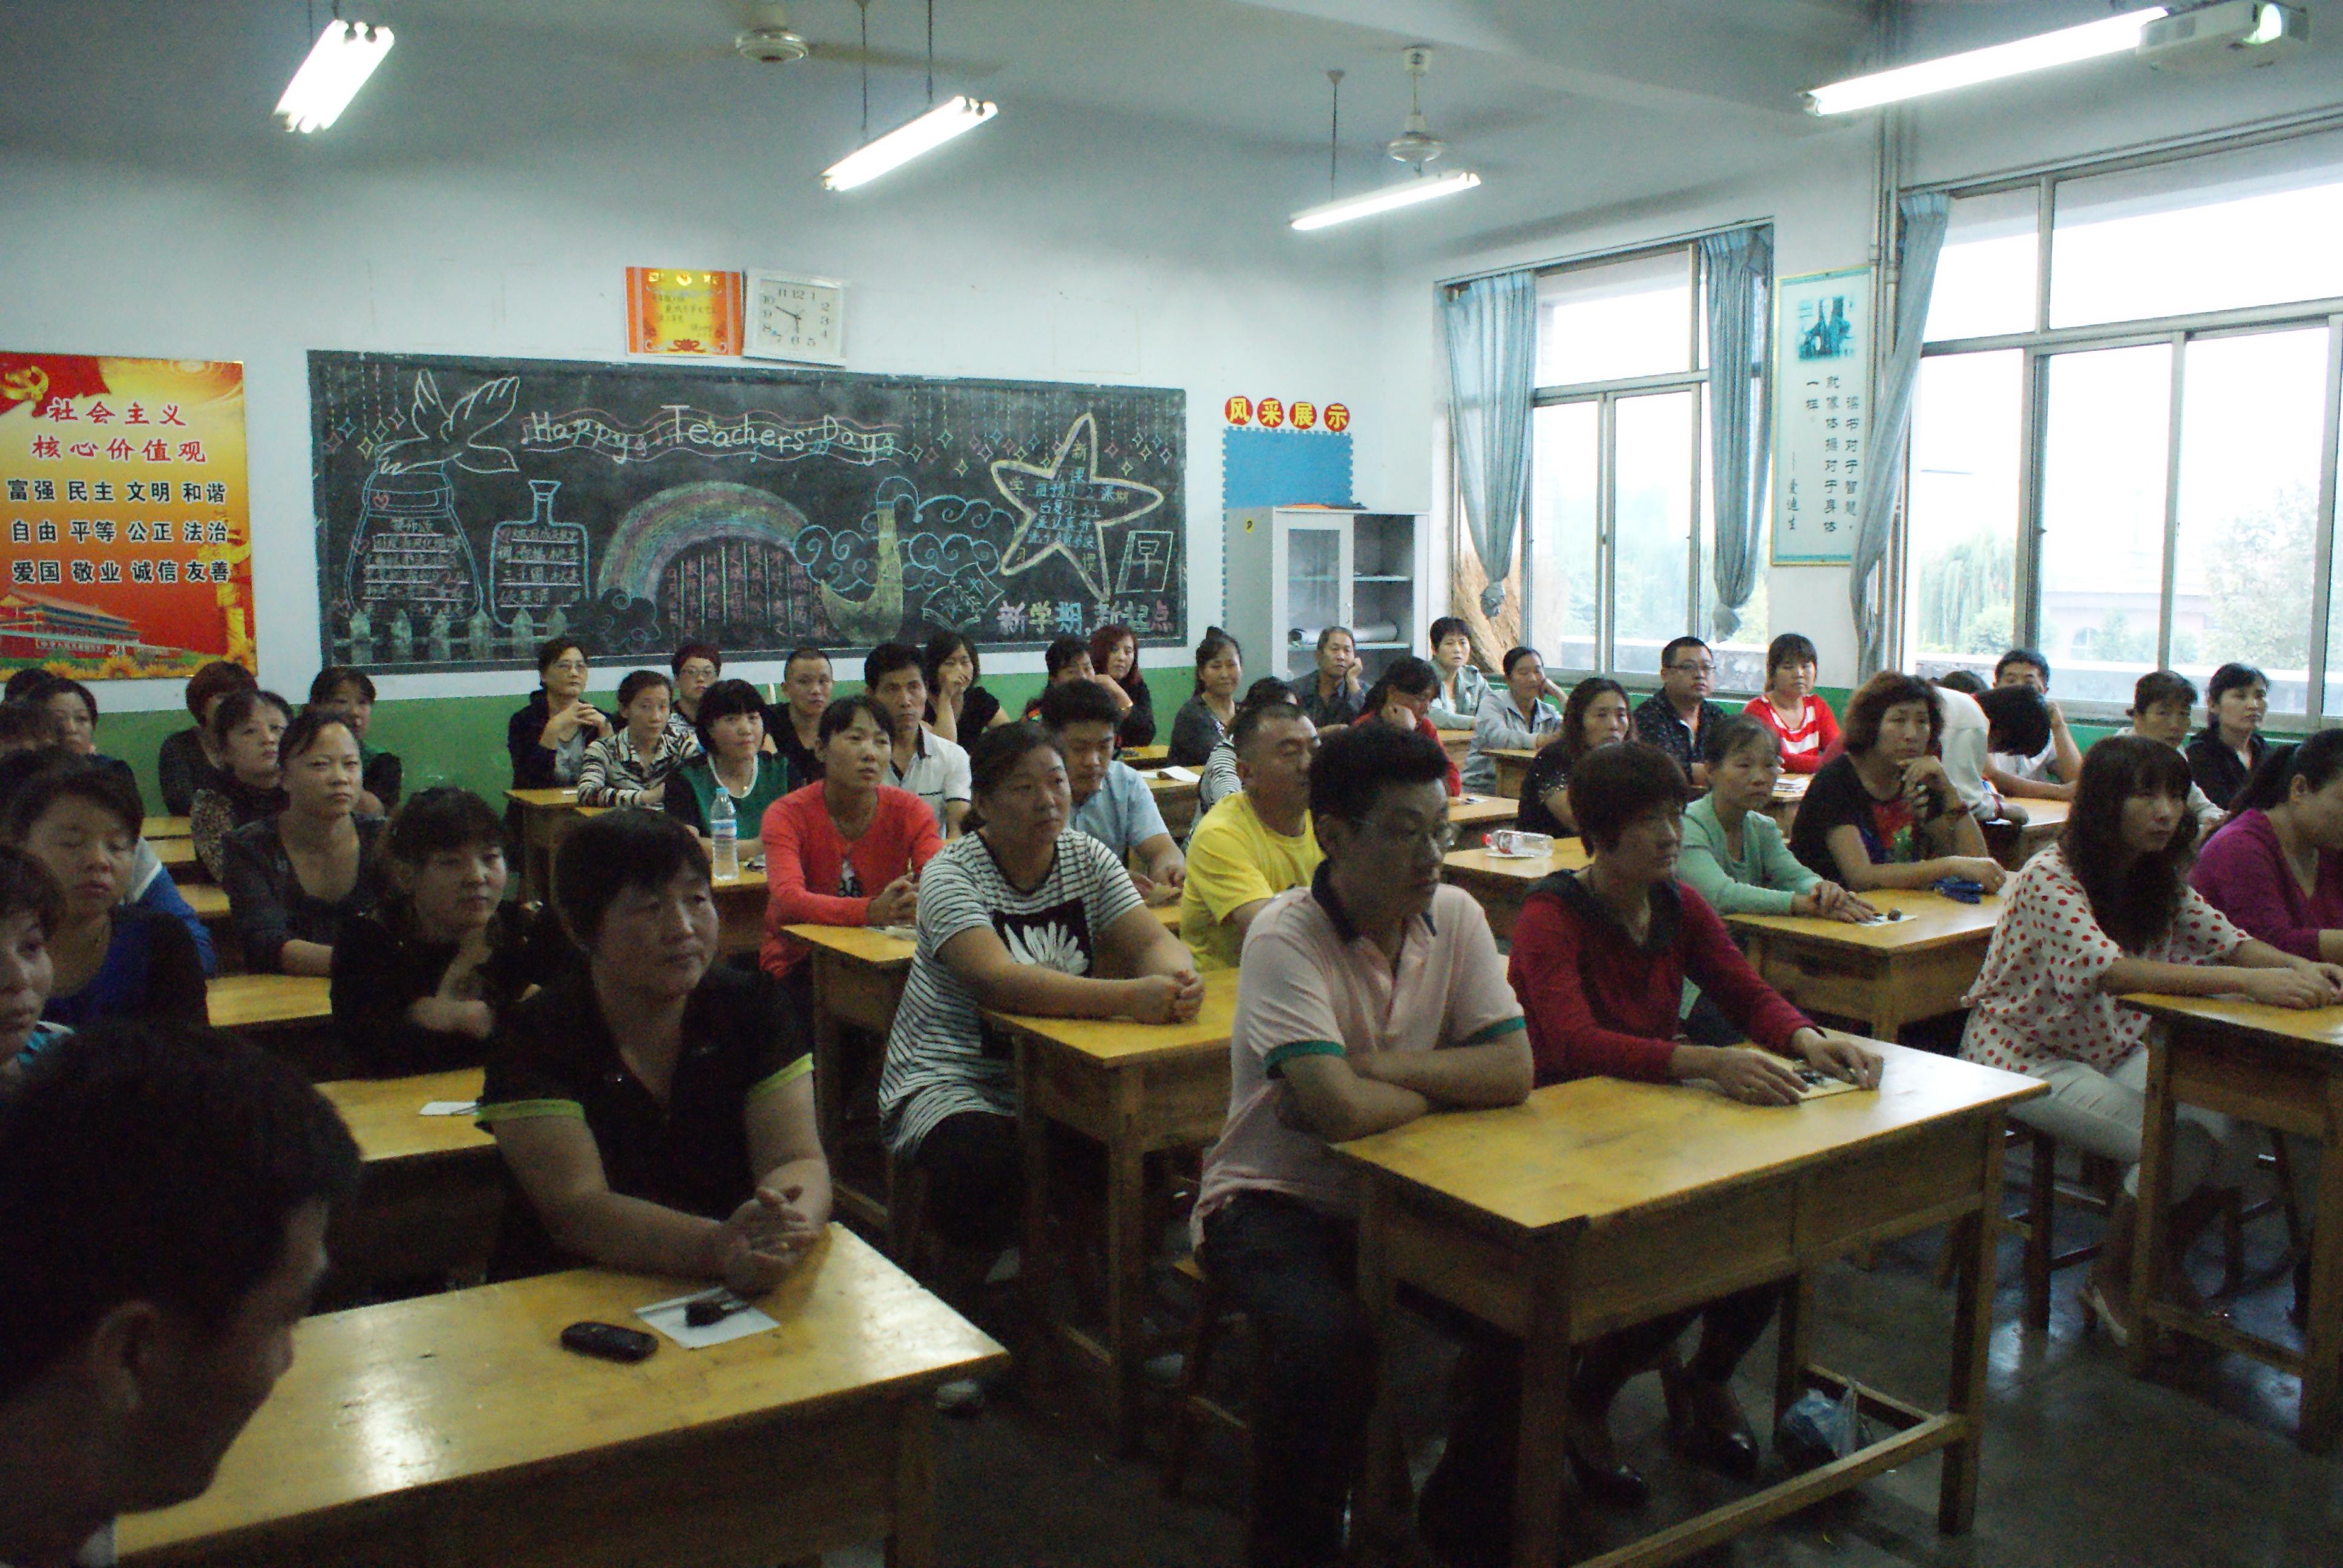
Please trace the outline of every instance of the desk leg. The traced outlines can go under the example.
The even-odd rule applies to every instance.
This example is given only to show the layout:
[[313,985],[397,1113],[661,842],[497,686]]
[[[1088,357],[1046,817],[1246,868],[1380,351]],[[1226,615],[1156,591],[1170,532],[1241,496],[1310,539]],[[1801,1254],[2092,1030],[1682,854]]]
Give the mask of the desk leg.
[[1392,1392],[1395,1386],[1392,1327],[1395,1311],[1395,1288],[1389,1264],[1384,1226],[1390,1198],[1380,1181],[1370,1175],[1360,1183],[1361,1206],[1358,1250],[1358,1286],[1363,1311],[1375,1343],[1375,1372],[1363,1443],[1362,1471],[1353,1497],[1352,1563],[1386,1563],[1397,1560],[1403,1537],[1403,1512],[1409,1500],[1407,1469]]
[[2158,1332],[2146,1316],[2148,1304],[2156,1298],[2163,1278],[2170,1202],[2170,1155],[2175,1129],[2175,1110],[2171,1089],[2171,1040],[2151,1030],[2148,1041],[2149,1060],[2146,1091],[2130,1302],[2134,1328],[2126,1362],[2135,1377],[2147,1375]]
[[1947,1405],[1948,1412],[1964,1422],[1963,1434],[1947,1447],[1942,1461],[1938,1524],[1941,1533],[1966,1533],[1973,1524],[1977,1491],[1986,1367],[1988,1359],[2003,1159],[2003,1117],[1997,1113],[1981,1119],[1980,1134],[1985,1139],[1978,1208],[1971,1216],[1956,1223],[1955,1236],[1960,1257]]
[[2304,1372],[2298,1414],[2298,1443],[2308,1452],[2324,1452],[2337,1440],[2339,1383],[2343,1382],[2343,1077],[2330,1073],[2326,1081],[2325,1130],[2318,1189],[2315,1201]]
[[934,1512],[933,1402],[922,1395],[903,1400],[898,1417],[898,1444],[893,1484],[892,1529],[885,1546],[885,1568],[933,1568],[938,1562]]
[[1535,1244],[1529,1256],[1527,1328],[1523,1345],[1513,1547],[1513,1568],[1550,1568],[1559,1554],[1571,1360],[1570,1271],[1572,1238],[1559,1238]]
[[1775,1393],[1775,1418],[1776,1425],[1806,1390],[1806,1372],[1812,1362],[1812,1312],[1814,1294],[1812,1276],[1802,1271],[1786,1283],[1778,1310],[1776,1384]]
[[1138,1447],[1141,1409],[1141,1329],[1146,1291],[1146,1262],[1152,1250],[1146,1231],[1145,1156],[1137,1135],[1140,1118],[1141,1074],[1127,1071],[1115,1074],[1114,1135],[1108,1141],[1107,1249],[1110,1370],[1109,1417],[1118,1451],[1128,1454]]
[[1051,1338],[1049,1312],[1054,1259],[1049,1242],[1048,1196],[1050,1179],[1047,1121],[1038,1112],[1030,1089],[1037,1070],[1031,1044],[1020,1034],[1015,1046],[1019,1094],[1018,1118],[1024,1176],[1022,1253],[1020,1261],[1020,1292],[1026,1305],[1021,1334],[1025,1343],[1025,1372],[1038,1383],[1045,1382]]
[[812,1030],[818,1133],[824,1150],[836,1159],[841,1147],[843,1114],[843,1031],[830,1003],[839,960],[823,948],[815,947],[810,956],[815,1007]]

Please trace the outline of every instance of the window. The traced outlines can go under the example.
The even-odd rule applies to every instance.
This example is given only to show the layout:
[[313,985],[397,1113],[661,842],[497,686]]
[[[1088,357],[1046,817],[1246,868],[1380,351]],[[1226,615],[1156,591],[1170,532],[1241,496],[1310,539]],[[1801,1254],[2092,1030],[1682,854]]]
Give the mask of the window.
[[[1557,269],[1540,278],[1537,405],[1533,417],[1533,476],[1522,551],[1526,642],[1540,648],[1555,672],[1657,675],[1660,647],[1690,629],[1706,635],[1715,605],[1703,281],[1697,246],[1681,245],[1627,257]],[[1764,533],[1760,531],[1757,585],[1732,642],[1718,645],[1720,688],[1755,690],[1760,683],[1767,628]]]
[[1904,532],[1906,654],[1926,674],[1961,665],[1986,671],[2006,646],[2037,645],[2051,658],[2060,699],[2106,711],[2126,707],[2138,674],[2173,667],[2203,682],[2222,661],[2248,660],[2271,676],[2273,713],[2343,716],[2343,584],[2331,572],[2338,408],[2343,398],[2343,134],[2329,133],[2118,167],[2077,171],[1954,197],[1930,310],[1915,406]]

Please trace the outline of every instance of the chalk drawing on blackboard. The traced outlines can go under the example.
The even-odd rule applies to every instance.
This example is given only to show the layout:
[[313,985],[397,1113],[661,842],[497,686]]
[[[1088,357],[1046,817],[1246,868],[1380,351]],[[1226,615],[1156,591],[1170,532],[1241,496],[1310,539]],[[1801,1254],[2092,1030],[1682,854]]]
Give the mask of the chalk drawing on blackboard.
[[1163,593],[1169,589],[1171,567],[1176,540],[1174,535],[1166,530],[1135,529],[1126,535],[1118,570],[1116,595]]
[[789,461],[823,458],[867,467],[893,460],[900,455],[894,429],[861,426],[828,414],[816,420],[792,423],[774,412],[754,409],[722,417],[683,404],[669,404],[639,425],[629,426],[599,408],[582,408],[558,414],[539,410],[526,415],[521,427],[521,447],[532,454],[586,449],[618,464],[649,462],[671,455]]
[[1130,479],[1099,475],[1096,463],[1097,435],[1094,416],[1086,411],[1072,422],[1048,467],[1010,459],[996,459],[989,466],[993,483],[1020,515],[1021,522],[1002,554],[1001,572],[1011,576],[1030,570],[1054,554],[1066,559],[1097,599],[1107,599],[1106,529],[1144,517],[1161,504],[1162,491]]
[[479,475],[517,471],[509,450],[482,438],[511,415],[519,384],[518,376],[487,380],[451,407],[444,403],[434,376],[428,370],[416,374],[405,435],[375,447],[349,561],[346,594],[353,608],[391,612],[390,638],[395,658],[411,657],[413,635],[410,613],[468,619],[482,601],[478,564],[457,514],[451,466]]
[[981,537],[961,529],[982,526],[980,518],[999,509],[983,501],[949,496],[930,501],[920,508],[920,520],[945,531],[915,533],[905,543],[906,592],[919,597],[922,618],[932,626],[959,629],[980,638],[990,635],[991,610],[1005,596],[997,579],[1000,563],[999,548]]
[[609,536],[598,579],[599,592],[587,626],[603,645],[629,651],[656,651],[669,635],[661,628],[680,626],[728,646],[753,646],[770,639],[775,627],[802,627],[825,638],[840,628],[829,608],[832,598],[799,563],[796,553],[806,516],[789,501],[753,487],[710,481],[658,490],[626,512]]
[[[580,524],[555,520],[552,507],[561,481],[531,478],[532,516],[495,524],[489,548],[490,596],[495,618],[508,622],[514,611],[543,611],[576,604],[589,597],[590,549],[588,530]],[[476,630],[471,639],[476,646],[480,639]]]

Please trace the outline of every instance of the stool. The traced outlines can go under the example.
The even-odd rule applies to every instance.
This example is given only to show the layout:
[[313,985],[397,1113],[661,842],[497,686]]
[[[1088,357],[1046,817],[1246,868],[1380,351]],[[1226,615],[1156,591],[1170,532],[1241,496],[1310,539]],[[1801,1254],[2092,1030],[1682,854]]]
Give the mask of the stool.
[[[1177,1261],[1173,1271],[1191,1282],[1198,1294],[1197,1312],[1190,1332],[1167,1443],[1161,1493],[1166,1499],[1176,1499],[1181,1493],[1201,1422],[1206,1418],[1237,1433],[1250,1436],[1250,1423],[1242,1417],[1204,1395],[1203,1391],[1224,1322],[1244,1322],[1243,1314],[1232,1310],[1225,1288],[1191,1255]],[[1257,1346],[1252,1372],[1257,1380],[1262,1367]]]

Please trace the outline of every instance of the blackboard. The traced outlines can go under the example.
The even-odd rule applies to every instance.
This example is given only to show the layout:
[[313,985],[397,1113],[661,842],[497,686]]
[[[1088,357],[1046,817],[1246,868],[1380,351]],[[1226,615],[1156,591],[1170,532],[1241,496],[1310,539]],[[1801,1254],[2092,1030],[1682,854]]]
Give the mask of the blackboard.
[[731,365],[672,367],[313,351],[309,369],[322,652],[326,661],[382,671],[533,668],[536,645],[557,632],[577,638],[595,659],[659,661],[683,639],[714,641],[730,658],[777,658],[804,643],[842,652],[956,628],[987,648],[1030,648],[1116,619],[1152,645],[1185,638],[1184,393],[1177,389],[917,377]]

